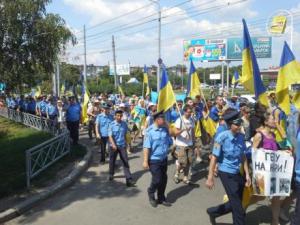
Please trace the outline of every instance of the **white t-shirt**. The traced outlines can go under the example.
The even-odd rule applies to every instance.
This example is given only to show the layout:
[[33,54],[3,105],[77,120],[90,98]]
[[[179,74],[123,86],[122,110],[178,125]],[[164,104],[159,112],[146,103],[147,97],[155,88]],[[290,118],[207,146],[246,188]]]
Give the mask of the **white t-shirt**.
[[180,129],[180,130],[185,129],[190,130],[188,131],[184,131],[179,135],[176,138],[175,145],[178,146],[185,147],[194,145],[193,144],[193,138],[192,140],[193,135],[192,131],[195,126],[194,120],[192,118],[187,119],[183,116],[182,118],[183,120],[182,122],[180,117],[176,120],[175,124],[175,128]]

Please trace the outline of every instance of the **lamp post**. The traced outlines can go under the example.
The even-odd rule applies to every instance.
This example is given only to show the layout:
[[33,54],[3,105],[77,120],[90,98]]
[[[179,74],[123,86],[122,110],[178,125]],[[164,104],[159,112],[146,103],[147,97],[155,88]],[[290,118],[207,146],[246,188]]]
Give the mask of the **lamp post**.
[[161,66],[159,62],[161,61],[161,9],[160,0],[148,0],[150,1],[156,4],[157,4],[158,10],[158,60],[157,77],[157,92],[159,92],[160,88],[160,66]]

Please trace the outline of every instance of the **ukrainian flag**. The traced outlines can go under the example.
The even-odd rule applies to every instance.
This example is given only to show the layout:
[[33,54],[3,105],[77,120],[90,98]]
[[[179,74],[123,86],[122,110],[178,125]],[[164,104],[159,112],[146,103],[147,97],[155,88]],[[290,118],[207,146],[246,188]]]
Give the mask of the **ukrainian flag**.
[[170,82],[169,82],[167,70],[165,66],[163,64],[162,69],[162,76],[161,81],[160,90],[158,98],[158,107],[157,111],[159,112],[163,111],[165,112],[175,104],[176,102],[175,94],[174,93]]
[[244,29],[243,33],[244,37],[244,47],[242,55],[242,75],[240,78],[240,83],[249,91],[254,94],[259,101],[266,106],[268,106],[268,101],[266,92],[266,88],[265,88],[261,79],[261,76],[256,57],[253,48],[249,32],[247,26],[246,22],[243,18],[243,25]]
[[201,95],[200,86],[200,80],[199,78],[196,70],[192,60],[191,59],[190,68],[188,82],[187,92],[189,97],[193,98],[198,95]]
[[89,99],[89,95],[88,91],[86,87],[86,84],[84,84],[82,89],[83,93],[82,92],[83,96],[82,111],[82,123],[87,123],[88,121],[88,117],[87,112]]
[[42,96],[40,95],[42,94],[41,87],[40,86],[37,86],[37,89],[34,95],[36,97]]
[[233,84],[235,88],[237,84],[238,84],[239,80],[239,75],[237,71],[236,70],[232,78],[232,86]]
[[291,50],[286,42],[284,42],[283,52],[282,53],[280,65],[280,69],[278,75],[276,89],[276,93],[277,101],[281,109],[288,115],[290,114],[290,105],[289,86],[294,83],[300,82],[300,67],[298,63],[297,63],[293,54]]
[[150,89],[149,84],[148,73],[146,65],[144,67],[143,82],[143,86],[146,87],[146,96],[150,95]]

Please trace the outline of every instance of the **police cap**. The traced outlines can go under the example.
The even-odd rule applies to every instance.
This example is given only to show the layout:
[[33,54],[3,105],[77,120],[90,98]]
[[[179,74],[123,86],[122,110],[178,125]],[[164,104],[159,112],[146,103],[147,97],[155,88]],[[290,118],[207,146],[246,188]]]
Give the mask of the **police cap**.
[[163,111],[159,111],[161,112],[157,112],[153,114],[153,119],[155,120],[159,118],[165,118],[164,115]]

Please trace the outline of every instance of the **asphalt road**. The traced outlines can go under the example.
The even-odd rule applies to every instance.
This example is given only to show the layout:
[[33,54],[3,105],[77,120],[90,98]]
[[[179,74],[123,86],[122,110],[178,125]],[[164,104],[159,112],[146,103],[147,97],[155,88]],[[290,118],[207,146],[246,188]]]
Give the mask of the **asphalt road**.
[[[209,225],[209,219],[206,213],[206,208],[212,206],[219,204],[223,199],[224,191],[220,182],[217,178],[215,189],[211,191],[205,187],[205,178],[207,174],[206,168],[208,164],[202,163],[195,166],[196,172],[193,173],[192,180],[195,185],[175,184],[172,179],[174,174],[174,162],[169,156],[169,166],[168,170],[169,178],[166,192],[167,198],[173,205],[169,208],[162,206],[153,208],[149,205],[147,195],[147,190],[150,180],[150,176],[149,172],[142,169],[142,149],[140,143],[136,148],[135,152],[129,156],[130,160],[131,171],[135,180],[137,180],[137,187],[133,188],[126,188],[122,167],[120,166],[117,171],[115,180],[111,182],[107,181],[108,175],[108,164],[102,165],[98,165],[99,158],[98,147],[93,146],[94,151],[93,162],[90,167],[76,183],[70,187],[50,198],[23,215],[5,224],[10,225],[24,224],[33,225],[96,225],[94,224],[104,225],[193,225],[197,224],[204,225]],[[251,225],[266,224],[270,224],[271,220],[271,212],[267,202],[262,202],[252,206],[247,211],[247,224]],[[232,224],[231,214],[216,219],[219,225]],[[86,136],[82,136],[80,142],[89,143],[92,147],[93,143]],[[121,166],[121,161],[116,162]]]

